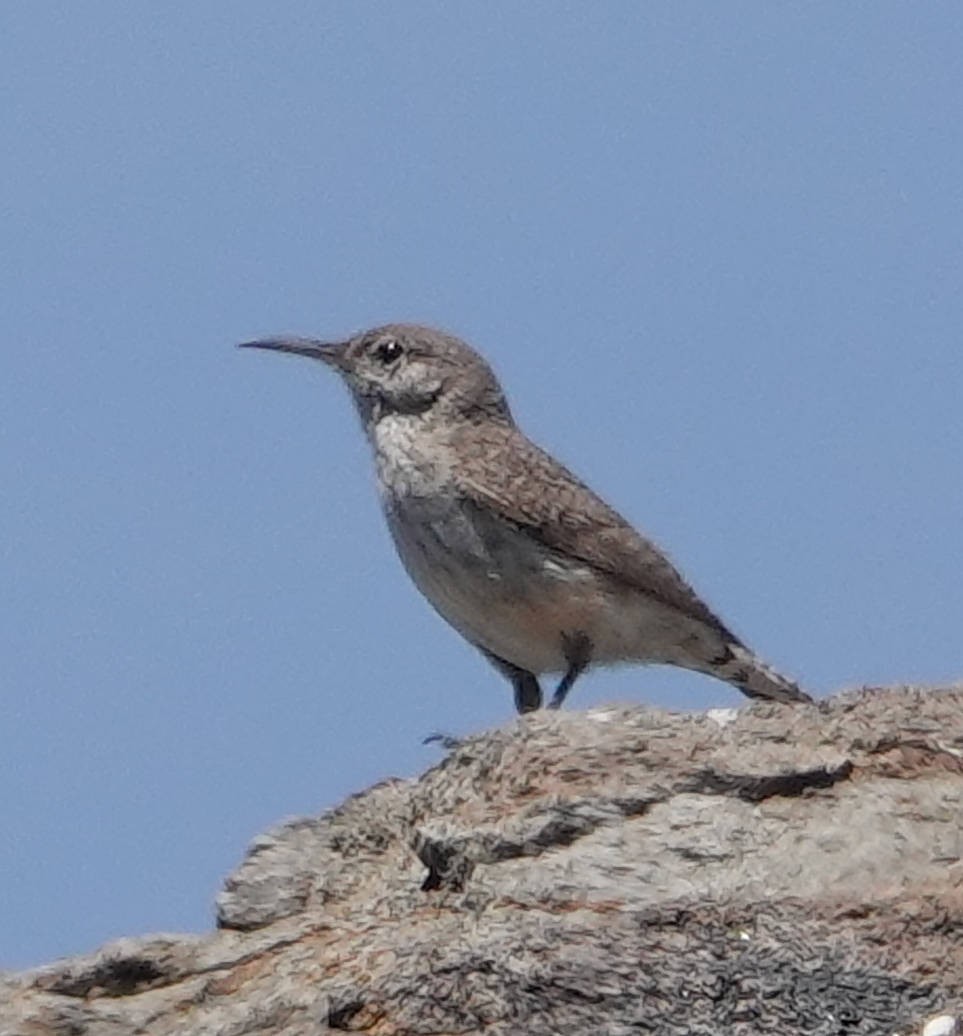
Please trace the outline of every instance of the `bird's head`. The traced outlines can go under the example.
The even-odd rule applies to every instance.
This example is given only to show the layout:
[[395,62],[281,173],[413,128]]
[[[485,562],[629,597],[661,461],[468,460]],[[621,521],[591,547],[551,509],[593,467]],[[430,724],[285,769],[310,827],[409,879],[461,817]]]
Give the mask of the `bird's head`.
[[271,338],[241,343],[242,347],[280,351],[316,359],[335,369],[348,385],[364,422],[369,427],[389,414],[434,415],[453,420],[511,420],[510,412],[500,385],[486,361],[466,343],[453,336],[429,327],[407,324],[390,324],[363,332],[345,341],[330,343],[308,338],[290,337]]

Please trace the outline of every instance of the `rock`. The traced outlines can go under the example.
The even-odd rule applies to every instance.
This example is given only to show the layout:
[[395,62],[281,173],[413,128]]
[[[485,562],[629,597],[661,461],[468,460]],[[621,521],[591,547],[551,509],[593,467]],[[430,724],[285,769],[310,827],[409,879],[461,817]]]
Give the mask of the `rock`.
[[121,940],[92,954],[0,979],[0,1034],[7,1036],[302,1035],[352,1030],[378,1036],[487,1033],[491,1036],[628,1036],[632,1034],[845,1034],[951,1033],[963,999],[963,690],[900,689],[849,692],[812,708],[764,704],[698,715],[635,708],[535,713],[461,744],[417,781],[385,781],[319,818],[292,820],[258,838],[218,899],[218,931],[203,937],[165,936]]

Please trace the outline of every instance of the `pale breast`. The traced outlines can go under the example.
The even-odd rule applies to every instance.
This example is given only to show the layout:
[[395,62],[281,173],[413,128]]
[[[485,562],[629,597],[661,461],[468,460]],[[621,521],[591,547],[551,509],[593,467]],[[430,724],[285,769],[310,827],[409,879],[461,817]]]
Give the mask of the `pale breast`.
[[383,506],[396,549],[411,578],[439,614],[472,643],[513,664],[535,673],[562,671],[568,666],[564,654],[565,636],[583,632],[592,642],[592,662],[645,661],[672,661],[685,654],[684,640],[705,632],[674,610],[643,594],[628,590],[576,558],[567,558],[487,508],[454,492],[450,475],[451,457],[443,443],[435,442],[409,417],[380,420],[374,441]]
[[451,497],[420,498],[408,497],[386,502],[386,515],[399,555],[412,579],[438,612],[471,642],[512,663],[537,673],[565,668],[561,632],[594,623],[597,599],[595,574],[583,566],[561,564],[535,540],[482,511],[476,505]]

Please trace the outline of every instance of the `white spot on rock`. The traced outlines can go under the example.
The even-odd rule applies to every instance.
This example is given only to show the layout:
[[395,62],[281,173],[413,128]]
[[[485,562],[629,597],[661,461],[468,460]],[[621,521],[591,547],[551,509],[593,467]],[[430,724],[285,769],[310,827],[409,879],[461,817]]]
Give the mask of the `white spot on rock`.
[[739,710],[735,708],[715,708],[707,710],[706,716],[718,725],[722,727],[726,726],[737,718]]
[[932,1019],[924,1025],[922,1036],[957,1036],[959,1029],[957,1018],[951,1015],[941,1015]]

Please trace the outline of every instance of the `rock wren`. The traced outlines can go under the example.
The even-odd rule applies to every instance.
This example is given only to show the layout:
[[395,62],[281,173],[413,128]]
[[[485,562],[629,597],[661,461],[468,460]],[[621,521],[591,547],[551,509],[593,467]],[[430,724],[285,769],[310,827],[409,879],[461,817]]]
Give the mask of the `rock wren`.
[[758,659],[701,600],[665,555],[556,460],[531,442],[516,425],[503,392],[488,363],[467,344],[446,333],[423,326],[394,324],[367,331],[346,341],[329,343],[307,338],[274,338],[243,343],[243,347],[275,350],[314,358],[337,370],[349,388],[373,450],[384,513],[398,553],[412,580],[438,613],[511,681],[519,713],[541,707],[540,673],[562,674],[548,707],[559,708],[579,675],[590,666],[633,662],[676,665],[727,681],[749,696],[788,702],[810,702],[809,695]]

